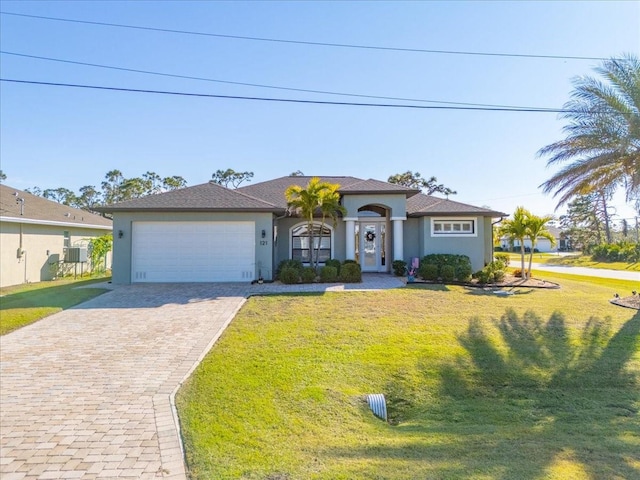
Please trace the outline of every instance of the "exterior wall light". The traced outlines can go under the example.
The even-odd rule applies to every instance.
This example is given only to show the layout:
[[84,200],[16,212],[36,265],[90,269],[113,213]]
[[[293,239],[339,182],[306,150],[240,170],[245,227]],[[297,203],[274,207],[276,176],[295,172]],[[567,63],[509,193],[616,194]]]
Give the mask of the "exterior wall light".
[[261,237],[264,239],[266,236],[266,230],[264,229],[262,229],[261,233]]
[[124,234],[123,230],[119,230],[118,233],[118,238],[121,238],[119,239],[123,238]]

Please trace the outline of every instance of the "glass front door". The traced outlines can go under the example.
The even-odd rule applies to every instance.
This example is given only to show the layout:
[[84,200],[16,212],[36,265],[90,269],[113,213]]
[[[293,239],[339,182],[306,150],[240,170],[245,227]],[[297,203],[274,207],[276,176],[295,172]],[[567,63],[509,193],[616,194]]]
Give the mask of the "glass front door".
[[358,258],[362,271],[371,272],[386,271],[386,225],[382,222],[360,222],[358,227],[359,239],[359,253]]

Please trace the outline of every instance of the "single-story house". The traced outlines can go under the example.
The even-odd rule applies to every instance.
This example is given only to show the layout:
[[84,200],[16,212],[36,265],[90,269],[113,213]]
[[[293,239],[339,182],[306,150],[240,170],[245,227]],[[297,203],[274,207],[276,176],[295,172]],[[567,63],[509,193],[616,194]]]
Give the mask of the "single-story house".
[[[285,259],[298,259],[304,263],[310,260],[307,221],[289,212],[284,192],[291,185],[306,186],[312,177],[287,176],[230,190],[212,182],[131,200],[104,207],[103,211],[112,213],[114,223],[113,282],[120,284],[143,282],[250,282],[260,277],[271,280],[279,263]],[[320,179],[340,186],[338,190],[345,213],[335,225],[329,221],[321,231],[320,218],[314,226],[315,237],[320,246],[320,263],[328,259],[357,260],[364,272],[390,272],[392,261],[398,259],[406,261],[432,253],[464,254],[469,256],[474,270],[479,270],[493,259],[492,220],[507,216],[503,213],[423,194],[417,190],[377,180],[333,176]]]
[[[539,252],[549,253],[566,250],[569,250],[570,246],[567,237],[566,239],[559,228],[552,226],[546,228],[551,233],[555,240],[555,245],[552,246],[550,240],[540,236],[536,241],[535,249]],[[503,236],[500,240],[501,247],[506,251],[513,249],[518,252],[520,251],[520,241],[515,239],[511,247],[508,236]],[[530,250],[531,246],[531,239],[525,239],[524,242],[525,249]]]
[[[69,249],[81,249],[86,248],[90,239],[112,233],[112,221],[99,215],[60,204],[0,183],[0,287],[54,279],[66,260],[72,260],[68,257]],[[85,264],[78,268],[79,273],[83,267],[86,272]]]

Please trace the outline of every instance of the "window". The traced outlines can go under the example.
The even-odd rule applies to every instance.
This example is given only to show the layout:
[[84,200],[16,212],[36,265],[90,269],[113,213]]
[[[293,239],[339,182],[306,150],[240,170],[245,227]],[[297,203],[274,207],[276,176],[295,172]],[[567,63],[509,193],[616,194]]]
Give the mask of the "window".
[[63,247],[65,248],[69,248],[71,245],[71,239],[69,231],[63,231],[64,240],[63,243]]
[[462,218],[460,219],[432,219],[432,236],[477,236],[475,225],[476,219]]
[[[308,224],[295,226],[291,230],[291,259],[298,260],[304,263],[311,263],[311,255],[309,247],[309,243]],[[329,227],[325,225],[321,233],[319,224],[313,224],[313,254],[315,259],[316,253],[318,256],[318,261],[322,263],[331,258],[332,231]],[[317,254],[318,245],[321,248]]]

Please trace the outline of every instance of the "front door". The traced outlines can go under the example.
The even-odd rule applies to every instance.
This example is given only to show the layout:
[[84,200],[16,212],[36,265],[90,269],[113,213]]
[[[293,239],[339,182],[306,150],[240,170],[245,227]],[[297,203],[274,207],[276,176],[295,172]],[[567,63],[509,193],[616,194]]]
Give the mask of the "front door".
[[363,272],[379,272],[387,270],[386,263],[386,226],[384,222],[359,222],[359,226],[358,230],[359,236],[359,262]]

